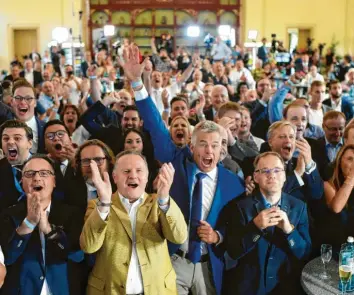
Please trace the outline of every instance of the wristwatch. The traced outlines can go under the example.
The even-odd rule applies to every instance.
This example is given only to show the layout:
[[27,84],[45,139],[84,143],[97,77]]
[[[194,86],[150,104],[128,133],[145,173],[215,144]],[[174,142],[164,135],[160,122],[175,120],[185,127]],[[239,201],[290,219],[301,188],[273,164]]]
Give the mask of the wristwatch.
[[97,206],[104,207],[110,207],[112,204],[112,202],[108,203],[104,203],[99,200],[98,199]]

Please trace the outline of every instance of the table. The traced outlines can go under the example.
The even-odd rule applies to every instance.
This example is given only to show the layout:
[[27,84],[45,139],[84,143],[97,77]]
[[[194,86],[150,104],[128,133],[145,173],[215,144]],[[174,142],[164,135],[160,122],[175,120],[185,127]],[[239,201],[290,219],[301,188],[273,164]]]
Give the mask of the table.
[[[319,277],[319,276],[324,270],[322,261],[320,257],[314,259],[307,263],[302,272],[301,277],[301,284],[306,294],[311,295],[336,295],[341,293],[338,289],[339,278],[338,269],[338,262],[332,259],[327,265],[327,272],[331,277],[330,279],[324,280]],[[354,294],[353,292],[348,294]]]

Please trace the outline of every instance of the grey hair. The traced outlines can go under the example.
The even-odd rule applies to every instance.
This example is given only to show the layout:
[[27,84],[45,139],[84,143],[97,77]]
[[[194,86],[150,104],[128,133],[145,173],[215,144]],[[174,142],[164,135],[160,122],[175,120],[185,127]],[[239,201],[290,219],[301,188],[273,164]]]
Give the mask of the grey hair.
[[274,122],[271,126],[270,126],[268,130],[267,137],[268,141],[273,137],[274,133],[274,131],[285,126],[287,126],[291,127],[294,131],[296,135],[296,126],[295,126],[291,123],[289,121],[283,120],[281,121]]
[[197,125],[196,125],[193,131],[191,139],[191,143],[194,147],[196,145],[197,137],[197,136],[199,132],[208,133],[213,133],[215,132],[219,134],[221,141],[222,136],[220,126],[216,123],[212,121],[207,121],[209,120],[198,123]]

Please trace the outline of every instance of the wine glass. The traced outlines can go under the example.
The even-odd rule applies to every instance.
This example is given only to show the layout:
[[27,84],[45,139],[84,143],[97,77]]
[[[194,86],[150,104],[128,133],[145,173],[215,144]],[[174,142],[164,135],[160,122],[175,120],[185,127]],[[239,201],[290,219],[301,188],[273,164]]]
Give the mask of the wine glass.
[[325,280],[330,278],[330,276],[327,272],[326,263],[329,263],[332,257],[332,246],[328,244],[322,244],[321,247],[321,257],[324,267],[324,271],[320,276],[321,279],[325,279]]
[[342,295],[346,294],[347,285],[350,280],[352,272],[352,267],[350,259],[347,259],[347,253],[344,252],[346,251],[342,251],[340,252],[339,263],[339,274],[342,287]]

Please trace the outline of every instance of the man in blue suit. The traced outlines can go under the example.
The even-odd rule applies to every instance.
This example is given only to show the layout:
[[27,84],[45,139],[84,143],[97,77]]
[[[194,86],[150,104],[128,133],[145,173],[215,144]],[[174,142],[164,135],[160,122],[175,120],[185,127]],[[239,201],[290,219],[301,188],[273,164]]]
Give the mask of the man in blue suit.
[[353,118],[354,116],[354,102],[352,98],[351,97],[342,95],[342,87],[341,83],[337,80],[332,80],[329,84],[329,98],[323,101],[323,104],[326,105],[332,109],[336,111],[338,111],[344,113],[347,122]]
[[274,152],[267,152],[258,156],[254,163],[255,169],[254,178],[260,189],[250,196],[245,196],[230,202],[225,211],[227,223],[224,246],[227,252],[233,259],[237,259],[238,263],[234,269],[228,273],[228,279],[224,285],[225,294],[266,295],[301,294],[299,283],[301,267],[311,250],[311,241],[309,233],[309,227],[306,203],[281,191],[286,179],[284,162],[281,156]]
[[183,245],[169,243],[169,248],[173,265],[177,274],[177,283],[179,295],[189,294],[190,290],[194,294],[221,294],[221,289],[223,266],[223,259],[216,255],[217,249],[223,242],[224,228],[215,228],[221,211],[226,204],[244,191],[243,184],[239,178],[218,164],[220,156],[221,142],[220,126],[210,121],[203,122],[196,126],[193,133],[190,147],[178,148],[172,141],[168,130],[163,122],[159,112],[143,85],[141,78],[146,62],[139,64],[139,49],[135,46],[131,46],[125,53],[125,63],[123,67],[125,74],[132,82],[132,87],[135,92],[136,105],[144,122],[145,129],[149,131],[153,142],[156,159],[164,163],[171,162],[176,170],[170,194],[180,208],[190,229],[189,237]]
[[77,278],[78,273],[69,275],[72,269],[68,264],[68,259],[78,262],[84,258],[79,246],[79,238],[83,224],[83,216],[78,208],[65,205],[51,197],[55,185],[54,166],[51,160],[47,156],[35,155],[24,164],[22,176],[23,188],[26,194],[26,200],[4,210],[0,218],[2,228],[0,234],[0,244],[3,249],[7,268],[7,274],[3,288],[3,294],[10,295],[18,294],[23,295],[58,294],[64,295],[75,294],[82,294],[76,285],[81,283]]

